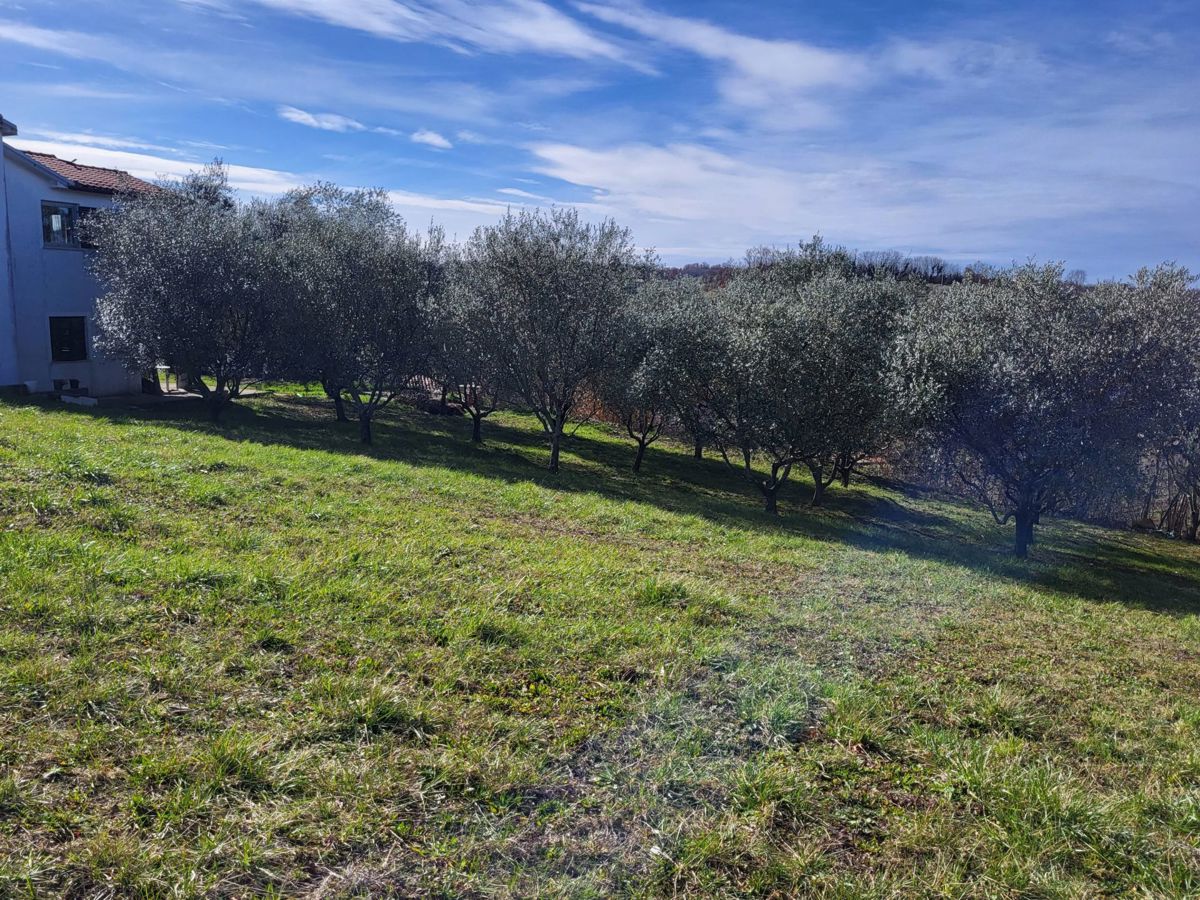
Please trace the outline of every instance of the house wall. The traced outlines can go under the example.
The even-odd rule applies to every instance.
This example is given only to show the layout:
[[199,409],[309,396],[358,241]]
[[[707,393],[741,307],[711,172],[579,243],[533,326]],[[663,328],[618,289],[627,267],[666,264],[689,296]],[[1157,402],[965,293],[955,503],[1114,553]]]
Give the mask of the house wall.
[[[75,379],[95,397],[140,391],[140,375],[126,371],[121,363],[104,357],[95,347],[96,328],[94,323],[95,301],[102,287],[89,270],[89,261],[93,251],[44,247],[40,207],[43,201],[74,203],[82,206],[109,207],[112,201],[108,195],[64,189],[53,184],[46,175],[12,154],[6,154],[7,200],[14,299],[17,382],[36,382],[35,391],[52,391],[55,379]],[[86,316],[88,360],[74,362],[52,362],[49,323],[50,316]]]
[[13,301],[9,246],[5,154],[0,151],[0,387],[15,384],[19,381],[17,368],[15,311]]

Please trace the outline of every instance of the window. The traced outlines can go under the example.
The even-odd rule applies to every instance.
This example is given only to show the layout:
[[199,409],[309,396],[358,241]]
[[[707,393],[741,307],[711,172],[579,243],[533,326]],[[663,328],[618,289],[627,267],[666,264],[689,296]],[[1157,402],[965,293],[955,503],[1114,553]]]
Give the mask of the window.
[[85,316],[49,317],[52,359],[55,363],[87,360]]
[[77,227],[77,213],[78,209],[75,205],[49,202],[42,202],[42,218],[44,245],[48,247],[75,248],[79,247]]
[[94,207],[79,206],[78,211],[76,227],[78,238],[78,243],[81,248],[91,250],[97,246],[88,239],[88,224],[89,218],[99,210]]

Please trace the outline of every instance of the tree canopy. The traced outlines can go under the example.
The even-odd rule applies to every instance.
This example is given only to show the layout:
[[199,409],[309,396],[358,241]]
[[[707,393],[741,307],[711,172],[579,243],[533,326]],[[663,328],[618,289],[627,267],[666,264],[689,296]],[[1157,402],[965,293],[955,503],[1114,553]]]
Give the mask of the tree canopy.
[[106,289],[97,302],[100,347],[143,372],[162,362],[185,375],[189,388],[206,397],[214,420],[229,400],[270,372],[280,345],[274,338],[284,299],[274,287],[270,247],[273,237],[267,203],[241,203],[234,198],[224,169],[215,164],[165,188],[122,198],[117,209],[95,216],[89,226],[89,240],[100,249],[93,264]]
[[604,376],[613,366],[626,312],[650,263],[635,247],[630,232],[608,219],[596,225],[585,222],[575,210],[557,209],[511,212],[495,225],[478,229],[462,250],[467,287],[485,311],[481,321],[486,339],[495,350],[503,385],[531,409],[543,426],[550,442],[550,471],[558,471],[562,436],[571,417],[586,417],[586,387]]
[[1195,334],[1195,302],[1189,295],[1190,274],[1171,265],[1143,272],[1127,283],[1109,282],[1090,287],[1065,278],[1061,264],[1027,265],[981,280],[971,280],[932,292],[909,319],[900,363],[908,383],[910,400],[923,408],[949,462],[964,486],[990,509],[998,522],[1016,521],[1015,553],[1026,555],[1041,516],[1060,510],[1092,479],[1135,468],[1148,437],[1177,417],[1176,404],[1190,377],[1187,366],[1180,366],[1176,348],[1179,334]]

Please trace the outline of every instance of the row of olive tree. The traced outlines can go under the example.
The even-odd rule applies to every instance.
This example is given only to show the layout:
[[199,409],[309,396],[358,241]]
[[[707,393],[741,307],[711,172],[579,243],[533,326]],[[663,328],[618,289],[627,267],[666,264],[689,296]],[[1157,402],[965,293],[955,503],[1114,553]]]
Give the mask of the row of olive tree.
[[643,288],[622,349],[624,360],[611,380],[601,385],[601,395],[637,444],[634,468],[639,468],[647,446],[670,424],[687,433],[698,449],[712,444],[728,464],[740,471],[763,496],[767,511],[775,511],[778,493],[796,469],[807,469],[813,481],[812,504],[819,504],[827,487],[838,477],[847,483],[856,464],[880,450],[910,424],[899,416],[894,380],[887,375],[900,323],[916,296],[912,288],[892,278],[858,278],[827,260],[818,241],[775,256],[770,266],[751,265],[721,286],[706,288],[698,281],[685,279],[650,283]]
[[436,228],[418,236],[397,217],[383,193],[320,185],[271,201],[238,202],[218,165],[165,189],[127,199],[93,225],[98,271],[106,285],[98,316],[106,349],[143,369],[165,361],[207,398],[213,418],[248,385],[268,377],[320,382],[341,419],[352,413],[367,444],[376,414],[421,378],[441,383],[471,417],[477,442],[486,416],[507,402],[530,410],[544,428],[555,472],[569,426],[604,410],[635,442],[634,470],[641,470],[649,446],[665,432],[687,437],[699,455],[710,446],[759,491],[769,512],[794,471],[808,471],[815,505],[835,479],[847,483],[858,465],[896,445],[920,442],[1002,522],[1015,521],[1015,550],[1025,555],[1040,517],[1068,510],[1098,483],[1126,478],[1148,451],[1190,434],[1200,420],[1200,308],[1189,272],[1167,265],[1127,282],[1085,286],[1054,265],[965,274],[948,286],[905,275],[894,266],[863,267],[853,255],[815,240],[788,251],[758,250],[720,279],[658,278],[654,257],[638,251],[630,232],[610,221],[592,224],[564,209],[513,212],[452,247]]

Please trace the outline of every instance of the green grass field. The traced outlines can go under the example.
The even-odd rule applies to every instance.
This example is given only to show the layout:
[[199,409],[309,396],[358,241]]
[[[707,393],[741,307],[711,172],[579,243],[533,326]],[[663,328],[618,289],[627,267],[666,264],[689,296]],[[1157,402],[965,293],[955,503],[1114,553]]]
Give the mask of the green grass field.
[[1194,896],[1200,892],[1200,552],[1193,546],[1062,522],[1050,524],[1029,563],[1008,556],[1009,535],[975,509],[874,482],[831,493],[827,510],[803,509],[807,486],[792,485],[775,520],[725,465],[668,445],[652,449],[640,477],[628,471],[632,448],[600,428],[583,428],[570,443],[558,478],[541,471],[547,456],[531,418],[509,413],[488,421],[486,447],[469,444],[469,422],[401,410],[384,417],[370,451],[317,400],[283,393],[247,400],[217,428],[183,405],[153,411],[81,410],[6,401],[0,405],[0,896],[994,896],[999,897]]

